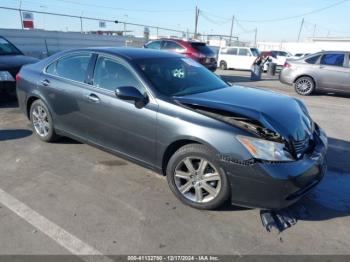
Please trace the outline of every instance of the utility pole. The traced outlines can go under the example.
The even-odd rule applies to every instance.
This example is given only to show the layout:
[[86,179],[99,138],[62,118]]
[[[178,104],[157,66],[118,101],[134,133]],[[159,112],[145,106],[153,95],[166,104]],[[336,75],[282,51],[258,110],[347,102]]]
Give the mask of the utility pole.
[[303,18],[301,23],[298,35],[298,40],[297,40],[299,43],[301,34],[304,24],[304,18]]
[[196,4],[195,15],[195,28],[194,37],[196,40],[198,33],[198,25],[199,15],[200,11],[197,5]]
[[313,33],[313,37],[315,37],[316,31],[316,29],[317,25],[315,23]]
[[257,47],[257,33],[258,31],[256,27],[255,32],[255,37],[254,42],[254,46]]
[[23,16],[21,8],[22,8],[22,0],[20,0],[19,5],[19,11],[21,23],[21,25],[22,31],[24,29],[23,20]]
[[234,21],[235,17],[233,15],[232,19],[230,33],[229,41],[229,45],[231,45],[232,41],[233,31]]

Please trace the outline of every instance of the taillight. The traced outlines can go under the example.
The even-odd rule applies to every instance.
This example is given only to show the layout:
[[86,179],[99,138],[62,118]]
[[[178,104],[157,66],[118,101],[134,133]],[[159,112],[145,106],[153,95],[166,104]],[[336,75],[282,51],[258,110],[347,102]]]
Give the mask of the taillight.
[[20,74],[18,72],[15,77],[17,83],[20,79]]
[[285,62],[283,66],[283,68],[289,68],[292,66],[287,62]]

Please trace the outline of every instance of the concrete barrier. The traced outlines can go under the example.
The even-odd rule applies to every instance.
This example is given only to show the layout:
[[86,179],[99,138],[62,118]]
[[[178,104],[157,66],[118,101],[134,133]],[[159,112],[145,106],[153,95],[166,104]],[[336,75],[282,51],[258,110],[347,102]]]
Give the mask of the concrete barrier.
[[87,34],[76,32],[62,32],[54,31],[32,30],[4,29],[0,29],[0,36],[3,36],[9,40],[18,47],[21,51],[27,55],[39,58],[43,58],[60,51],[70,49],[87,47],[108,46],[121,47],[125,46],[140,47],[144,44],[144,39],[140,38],[119,36],[111,36],[103,35]]

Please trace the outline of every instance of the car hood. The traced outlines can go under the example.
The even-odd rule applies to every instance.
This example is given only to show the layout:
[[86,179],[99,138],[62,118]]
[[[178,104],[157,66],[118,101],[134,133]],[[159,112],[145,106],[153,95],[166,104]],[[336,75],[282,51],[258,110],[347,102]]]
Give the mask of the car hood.
[[24,65],[38,62],[39,60],[35,58],[23,55],[0,55],[0,70],[4,70],[8,69],[19,68]]
[[253,88],[238,86],[232,86],[208,92],[179,97],[175,98],[182,104],[196,106],[203,108],[215,109],[228,112],[257,121],[263,126],[280,134],[286,139],[297,141],[303,140],[307,138],[311,135],[313,126],[312,121],[309,116],[306,108],[301,101],[290,97],[273,92]]

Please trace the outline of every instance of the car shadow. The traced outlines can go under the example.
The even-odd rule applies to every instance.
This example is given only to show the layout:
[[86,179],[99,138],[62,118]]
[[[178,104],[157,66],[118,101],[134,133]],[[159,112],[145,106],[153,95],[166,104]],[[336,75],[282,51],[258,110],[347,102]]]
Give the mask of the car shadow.
[[314,95],[313,93],[313,96],[326,96],[333,97],[346,98],[350,98],[350,93],[342,92],[334,92],[322,90],[317,91]]
[[2,96],[0,99],[0,109],[5,108],[18,108],[19,105],[18,104],[17,99],[4,99]]
[[82,143],[78,141],[71,138],[62,136],[63,137],[59,137],[55,142],[55,143],[60,144],[68,144],[66,145],[73,144],[82,144]]
[[[226,82],[233,83],[239,83],[252,82],[256,82],[255,80],[251,80],[250,75],[245,76],[239,75],[228,75],[218,74],[219,77]],[[278,77],[277,73],[275,76],[269,76],[265,74],[262,74],[262,79],[257,81],[278,81]]]
[[329,145],[327,155],[328,170],[323,179],[310,193],[294,205],[288,208],[288,210],[296,219],[314,221],[328,220],[336,217],[349,216],[350,214],[350,155],[350,142],[333,138],[329,138]]
[[25,129],[6,129],[4,130],[0,130],[0,142],[3,141],[20,139],[32,135],[33,132],[31,130]]

